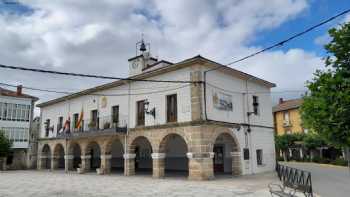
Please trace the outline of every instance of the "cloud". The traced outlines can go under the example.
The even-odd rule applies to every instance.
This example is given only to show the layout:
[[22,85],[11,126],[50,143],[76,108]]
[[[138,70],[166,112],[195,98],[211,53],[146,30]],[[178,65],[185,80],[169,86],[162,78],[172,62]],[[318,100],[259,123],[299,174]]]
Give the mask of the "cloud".
[[[262,46],[254,46],[253,42],[261,32],[277,28],[285,22],[293,19],[308,8],[307,0],[278,0],[252,1],[230,0],[214,1],[206,0],[180,1],[160,0],[149,1],[143,0],[128,0],[114,1],[110,0],[96,1],[54,1],[35,0],[21,2],[23,6],[30,8],[31,12],[25,15],[17,14],[0,13],[0,25],[3,29],[0,35],[0,44],[4,50],[0,51],[1,64],[17,65],[73,72],[89,73],[125,77],[128,73],[127,59],[135,55],[135,45],[143,32],[146,40],[151,42],[153,55],[175,62],[200,54],[219,62],[224,63],[230,62],[235,57],[240,57],[260,49]],[[315,54],[298,49],[292,49],[286,52],[277,51],[270,52],[245,62],[243,66],[238,66],[240,69],[276,83],[280,89],[300,89],[320,62]],[[21,84],[29,86],[62,90],[76,90],[108,82],[110,80],[96,80],[38,74],[1,70],[0,75],[2,82]],[[61,95],[29,92],[39,96],[42,102]]]

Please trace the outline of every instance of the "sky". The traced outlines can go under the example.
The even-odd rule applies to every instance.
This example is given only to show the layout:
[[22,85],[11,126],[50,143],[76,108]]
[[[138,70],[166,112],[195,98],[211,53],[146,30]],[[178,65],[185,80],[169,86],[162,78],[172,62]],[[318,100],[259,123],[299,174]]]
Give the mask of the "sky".
[[[284,39],[345,10],[350,8],[350,1],[346,0],[231,0],[212,1],[208,0],[110,0],[73,1],[63,0],[58,1],[36,0],[19,1],[13,0],[0,0],[0,64],[37,68],[61,71],[124,77],[128,76],[128,58],[135,56],[135,44],[144,34],[144,39],[151,44],[151,52],[153,56],[176,63],[199,54],[222,64],[226,64]],[[333,21],[283,46],[230,66],[274,83],[278,86],[272,89],[272,97],[275,103],[280,96],[286,99],[300,97],[306,89],[305,82],[311,79],[316,69],[324,69],[323,59],[327,54],[323,47],[330,39],[326,31],[350,20],[350,13]],[[0,69],[0,82],[61,91],[76,91],[112,81],[111,80],[80,78],[64,76],[46,75],[28,72]],[[38,103],[62,96],[61,94],[24,90],[25,92],[41,98]]]

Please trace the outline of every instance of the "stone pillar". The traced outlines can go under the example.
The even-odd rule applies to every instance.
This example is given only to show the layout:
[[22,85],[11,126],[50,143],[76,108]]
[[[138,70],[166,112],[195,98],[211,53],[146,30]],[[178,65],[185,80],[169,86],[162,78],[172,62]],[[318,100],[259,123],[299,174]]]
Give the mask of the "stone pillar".
[[151,156],[152,156],[153,166],[153,178],[160,178],[164,177],[165,171],[165,153],[152,153]]
[[237,151],[235,152],[231,152],[232,162],[232,175],[234,176],[238,176],[242,175],[241,162],[241,152]]
[[130,154],[125,154],[123,155],[124,159],[124,175],[126,176],[130,176],[135,175],[135,160],[136,154],[132,154],[128,153]]
[[112,155],[102,155],[100,156],[101,160],[101,167],[100,167],[102,171],[102,174],[110,174],[111,170],[111,161]]
[[58,169],[59,163],[59,157],[54,155],[53,155],[51,159],[51,170],[53,170]]
[[[191,114],[192,120],[201,120],[203,119],[202,114],[203,109],[202,108],[202,96],[203,90],[202,92],[203,87],[201,86],[204,84],[200,83],[192,83],[191,86]],[[202,73],[199,69],[201,68],[192,68],[196,71],[191,72],[191,81],[201,81],[202,79]]]
[[84,172],[90,171],[91,167],[90,165],[91,155],[82,155],[81,158],[81,170]]
[[189,177],[187,177],[191,180],[209,180],[214,178],[213,163],[213,161],[214,153],[212,152],[196,153],[190,152],[186,154],[189,160]]
[[66,155],[64,156],[65,162],[65,172],[68,172],[69,170],[73,170],[73,162],[74,156],[72,155]]

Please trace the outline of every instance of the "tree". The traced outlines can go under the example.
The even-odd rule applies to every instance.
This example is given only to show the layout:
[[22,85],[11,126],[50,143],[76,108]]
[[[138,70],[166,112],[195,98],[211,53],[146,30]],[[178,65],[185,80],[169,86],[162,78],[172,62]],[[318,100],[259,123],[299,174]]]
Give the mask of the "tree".
[[326,69],[322,71],[318,69],[314,74],[314,78],[306,83],[310,92],[304,96],[304,102],[301,108],[301,112],[303,122],[306,128],[311,128],[316,132],[330,144],[339,148],[350,147],[350,23],[341,25],[339,28],[333,28],[329,30],[329,33],[331,40],[329,44],[325,45],[328,55],[325,61]]
[[5,157],[9,154],[11,146],[11,143],[9,139],[7,139],[3,132],[0,129],[0,159],[1,157]]
[[276,135],[275,138],[275,144],[277,151],[282,151],[283,157],[286,162],[287,160],[287,153],[288,149],[293,147],[296,146],[296,142],[298,141],[302,141],[305,135],[306,134],[300,133],[291,133],[293,134]]
[[327,145],[324,139],[317,133],[311,132],[312,133],[308,133],[303,140],[303,144],[305,147],[306,148],[310,150],[315,149],[320,147],[325,146]]

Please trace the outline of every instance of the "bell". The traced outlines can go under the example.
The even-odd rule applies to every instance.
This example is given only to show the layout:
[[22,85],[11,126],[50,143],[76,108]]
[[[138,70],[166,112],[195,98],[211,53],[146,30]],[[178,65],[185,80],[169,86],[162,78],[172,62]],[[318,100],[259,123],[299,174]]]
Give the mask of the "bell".
[[143,40],[142,41],[140,47],[140,51],[144,52],[145,50],[146,52],[146,46]]

